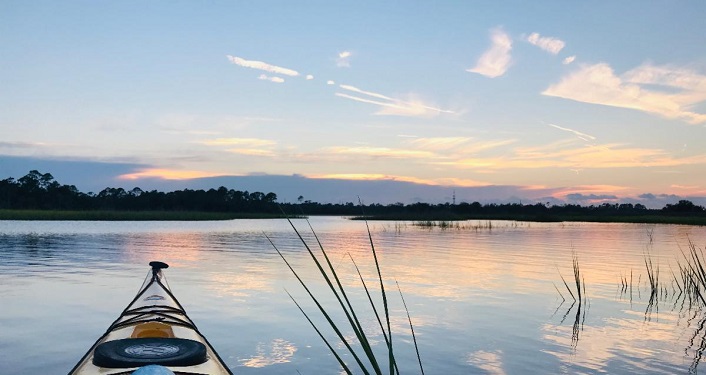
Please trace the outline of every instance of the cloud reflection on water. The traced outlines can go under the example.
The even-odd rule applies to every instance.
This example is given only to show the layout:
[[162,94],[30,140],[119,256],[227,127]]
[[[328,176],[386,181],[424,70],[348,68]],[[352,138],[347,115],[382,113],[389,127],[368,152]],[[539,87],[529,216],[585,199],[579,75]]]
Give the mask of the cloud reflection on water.
[[276,364],[289,363],[297,350],[297,347],[293,344],[284,339],[279,338],[267,343],[259,343],[257,346],[255,355],[249,358],[241,359],[240,363],[246,367],[259,368],[270,366]]

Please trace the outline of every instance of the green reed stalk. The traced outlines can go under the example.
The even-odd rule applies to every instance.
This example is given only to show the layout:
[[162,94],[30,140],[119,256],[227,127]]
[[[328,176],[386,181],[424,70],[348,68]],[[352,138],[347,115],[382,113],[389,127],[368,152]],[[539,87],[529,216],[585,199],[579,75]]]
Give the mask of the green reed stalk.
[[552,283],[556,290],[559,294],[563,301],[564,303],[566,300],[563,295],[559,290],[557,286],[555,285],[557,284]]
[[[581,279],[579,265],[577,256],[574,253],[573,258],[573,268],[575,281],[577,289],[578,299],[580,303],[582,300],[581,283]],[[585,289],[585,285],[584,283],[584,287]]]
[[[363,362],[351,345],[342,334],[340,329],[280,251],[269,237],[265,236],[303,287],[333,330],[352,356],[364,374],[374,373],[382,375],[382,369],[372,349],[370,341],[366,335],[333,265],[321,242],[312,227],[311,223],[307,220],[309,226],[325,259],[328,268],[328,272],[315,255],[291,220],[287,217],[289,223],[306,249],[329,288],[337,299],[338,303],[364,352],[372,368],[369,371]],[[392,337],[389,308],[380,266],[369,226],[366,220],[366,227],[380,285],[385,317],[385,325],[384,325],[367,286],[357,265],[351,257],[359,276],[385,341],[388,352],[389,368],[389,373],[399,375],[399,369],[393,352]],[[294,301],[296,305],[332,352],[343,369],[348,374],[352,373],[351,369],[345,363],[298,303]],[[416,352],[422,373],[424,374],[416,338],[404,298],[402,301],[409,320]]]
[[651,290],[651,294],[654,295],[658,294],[659,288],[659,266],[655,267],[652,262],[652,260],[648,253],[644,257],[644,258]]
[[[339,290],[347,305],[344,306],[342,301],[335,289],[331,288],[348,319],[350,324],[363,348],[375,369],[380,370],[379,365],[376,358],[373,354],[372,348],[366,335],[349,299],[331,262],[323,246],[310,223],[308,219],[306,221],[314,236],[320,249],[335,280]],[[329,281],[326,275],[323,277]],[[329,286],[333,285],[329,282]],[[311,253],[313,258],[313,253]]]
[[389,359],[389,371],[390,375],[394,375],[394,369],[396,366],[392,342],[392,334],[390,320],[388,303],[383,280],[375,247],[367,220],[365,221],[368,237],[370,242],[371,248],[380,284],[381,294],[383,302],[384,310],[385,317],[387,325],[387,331],[389,335],[388,347]]
[[396,280],[396,284],[398,288],[403,305],[407,314],[409,324],[413,340],[421,374],[424,375],[424,372],[417,342],[416,337],[411,319],[405,300],[398,282]]
[[327,262],[333,276],[347,304],[342,301],[341,297],[334,286],[330,278],[315,255],[292,222],[288,217],[287,219],[289,223],[308,252],[310,256],[316,265],[319,271],[336,298],[350,325],[354,333],[376,373],[380,373],[381,370],[367,338],[348,299],[337,275],[323,247],[314,232],[314,235]]
[[312,326],[316,332],[326,345],[335,357],[341,366],[347,374],[352,375],[352,372],[348,368],[345,363],[321,332],[318,328],[309,317],[296,300],[287,290],[287,293],[292,300],[308,321]]
[[573,299],[575,302],[576,300],[576,298],[568,285],[568,284],[561,273],[557,268],[558,271],[561,279],[565,286],[567,290]]
[[689,244],[690,254],[690,258],[681,250],[689,270],[687,278],[688,277],[693,289],[694,294],[706,305],[706,300],[701,293],[701,289],[706,287],[706,271],[704,268],[702,260],[704,256],[702,251],[700,256],[696,246],[690,242]]
[[[293,268],[269,237],[265,235],[268,240],[303,287],[309,295],[336,334],[354,358],[365,375],[366,374],[370,374],[358,356],[339,329],[330,316]],[[344,363],[343,367],[347,373],[351,373],[349,368]],[[309,320],[308,316],[304,313],[308,320]]]
[[371,306],[380,328],[382,334],[386,343],[386,347],[390,345],[388,336],[386,331],[380,318],[380,316],[374,303],[372,297],[365,281],[359,268],[349,252],[349,256],[356,269],[358,275],[367,297]]

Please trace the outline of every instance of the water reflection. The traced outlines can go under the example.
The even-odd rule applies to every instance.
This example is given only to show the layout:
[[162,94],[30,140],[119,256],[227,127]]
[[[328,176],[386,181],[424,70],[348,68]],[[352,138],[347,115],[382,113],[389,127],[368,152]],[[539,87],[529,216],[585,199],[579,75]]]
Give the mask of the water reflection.
[[[384,278],[391,291],[392,324],[404,372],[416,373],[416,359],[405,314],[393,284],[398,281],[407,302],[427,372],[432,373],[654,373],[697,372],[706,346],[706,326],[703,303],[679,281],[681,251],[689,242],[706,243],[704,228],[681,226],[608,224],[552,224],[495,222],[462,229],[420,229],[409,223],[370,223]],[[238,373],[338,373],[338,366],[303,317],[287,298],[284,288],[308,301],[261,232],[266,232],[316,293],[325,291],[316,270],[286,221],[242,221],[203,223],[0,223],[0,326],[8,328],[0,331],[0,374],[66,372],[131,298],[144,272],[145,263],[156,258],[170,263],[169,280],[195,321]],[[312,224],[350,293],[353,304],[359,306],[365,331],[375,332],[377,323],[366,311],[368,304],[349,254],[356,260],[367,283],[374,286],[377,277],[364,224],[336,218],[312,218]],[[561,302],[555,285],[561,286],[557,274],[570,274],[574,255],[581,259],[582,299]],[[63,346],[57,348],[26,332],[54,332]],[[44,359],[28,364],[21,353],[36,352]],[[660,271],[658,288],[651,288],[650,277]],[[316,241],[307,231],[303,237],[316,249]],[[385,345],[381,336],[373,336],[374,345]],[[645,264],[645,253],[651,257],[652,271]],[[50,303],[52,309],[37,308]]]
[[[583,305],[582,301],[578,301],[574,300],[570,304],[568,308],[563,315],[558,325],[563,325],[567,318],[571,315],[572,311],[576,312],[573,316],[573,322],[571,340],[571,347],[576,350],[580,338],[580,334],[583,329],[584,324],[587,311],[581,309]],[[563,307],[566,302],[564,299],[555,311],[554,315]],[[574,310],[574,306],[576,309]]]
[[491,375],[505,375],[506,373],[502,367],[502,351],[485,351],[481,350],[481,351],[474,352],[468,355],[467,363]]
[[255,368],[260,368],[278,364],[289,363],[297,350],[297,347],[293,344],[284,339],[276,339],[268,343],[258,343],[255,355],[249,358],[240,360],[243,366]]

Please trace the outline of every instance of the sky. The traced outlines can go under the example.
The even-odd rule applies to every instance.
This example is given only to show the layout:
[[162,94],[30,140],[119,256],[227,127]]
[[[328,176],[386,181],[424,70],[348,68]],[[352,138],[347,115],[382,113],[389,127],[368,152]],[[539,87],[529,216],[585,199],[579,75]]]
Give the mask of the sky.
[[[470,202],[480,190],[487,201],[544,201],[589,204],[626,201],[653,205],[684,198],[706,203],[706,1],[622,1],[618,2],[516,1],[489,2],[475,1],[149,1],[4,1],[0,2],[0,179],[21,177],[31,169],[52,173],[60,183],[98,191],[101,187],[188,186],[192,182],[229,177],[288,176],[309,181],[337,181],[329,192],[293,192],[278,184],[279,193],[336,200],[336,191],[354,194],[366,182],[382,187],[375,200],[448,200],[452,190]],[[446,190],[445,196],[402,195],[395,186]]]

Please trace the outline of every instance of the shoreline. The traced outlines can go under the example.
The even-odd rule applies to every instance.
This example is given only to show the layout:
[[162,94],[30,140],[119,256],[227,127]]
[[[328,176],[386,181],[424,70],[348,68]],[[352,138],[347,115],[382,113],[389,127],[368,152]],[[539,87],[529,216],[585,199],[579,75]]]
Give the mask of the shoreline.
[[10,220],[27,221],[221,221],[239,219],[268,219],[285,218],[286,216],[281,214],[263,213],[243,213],[184,211],[89,211],[67,210],[18,210],[0,209],[0,221]]
[[419,216],[415,215],[409,216],[382,215],[378,216],[371,215],[352,217],[351,220],[403,221],[414,221],[418,223],[422,226],[438,226],[445,227],[449,223],[470,220],[499,220],[546,223],[577,222],[612,223],[657,224],[693,225],[696,226],[706,226],[706,217],[700,216],[672,216],[650,215],[629,216],[609,215],[604,216],[596,215],[552,215],[548,216],[544,215],[539,216],[523,215],[480,215],[474,215],[446,217],[442,215],[437,215]]
[[[89,211],[67,210],[18,210],[0,209],[0,221],[12,220],[25,221],[213,221],[243,219],[262,219],[301,218],[305,215],[289,215],[269,213],[177,211],[113,211],[109,210]],[[611,215],[544,215],[537,216],[527,215],[442,215],[429,214],[405,215],[367,215],[351,216],[344,214],[338,215],[306,215],[310,216],[340,216],[347,217],[351,220],[386,221],[412,221],[424,226],[442,226],[446,223],[470,220],[502,220],[532,222],[603,222],[647,224],[668,224],[706,226],[706,217],[702,216],[644,215],[631,216]]]

